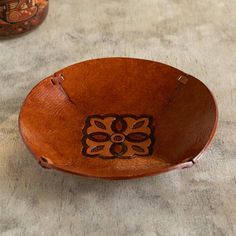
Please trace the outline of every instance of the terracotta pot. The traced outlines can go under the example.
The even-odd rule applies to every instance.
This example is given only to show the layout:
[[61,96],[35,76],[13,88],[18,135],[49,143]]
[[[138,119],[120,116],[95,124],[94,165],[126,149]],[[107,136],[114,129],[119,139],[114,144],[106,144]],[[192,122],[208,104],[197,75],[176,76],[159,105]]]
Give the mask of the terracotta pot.
[[17,35],[31,30],[37,26],[42,23],[42,22],[46,17],[48,10],[48,0],[0,0],[0,37],[7,37]]
[[41,166],[48,168],[54,168],[80,175],[114,179],[124,179],[157,174],[177,168],[185,168],[194,165],[212,139],[216,129],[218,115],[215,101],[209,89],[200,81],[192,76],[172,67],[156,62],[138,59],[122,58],[108,58],[88,61],[70,66],[41,81],[28,95],[22,107],[19,119],[20,131],[25,142],[34,155]]

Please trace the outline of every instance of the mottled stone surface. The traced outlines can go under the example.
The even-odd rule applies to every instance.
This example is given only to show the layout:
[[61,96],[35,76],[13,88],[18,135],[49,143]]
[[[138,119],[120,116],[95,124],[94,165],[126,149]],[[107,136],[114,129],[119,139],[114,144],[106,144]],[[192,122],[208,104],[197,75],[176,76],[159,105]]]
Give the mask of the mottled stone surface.
[[[211,236],[236,235],[236,71],[236,0],[201,0],[197,1],[183,0],[60,0],[50,0],[50,13],[45,23],[33,32],[17,39],[0,41],[0,235],[47,235],[64,236],[68,235],[115,236],[147,236],[168,235],[193,236],[206,235]],[[220,116],[218,132],[212,144],[196,166],[186,170],[170,172],[159,176],[127,181],[108,181],[88,179],[54,171],[48,171],[40,168],[24,145],[20,138],[17,125],[18,114],[23,100],[32,87],[45,77],[61,68],[85,59],[109,56],[124,56],[144,58],[160,61],[174,66],[201,79],[215,94],[219,106]]]

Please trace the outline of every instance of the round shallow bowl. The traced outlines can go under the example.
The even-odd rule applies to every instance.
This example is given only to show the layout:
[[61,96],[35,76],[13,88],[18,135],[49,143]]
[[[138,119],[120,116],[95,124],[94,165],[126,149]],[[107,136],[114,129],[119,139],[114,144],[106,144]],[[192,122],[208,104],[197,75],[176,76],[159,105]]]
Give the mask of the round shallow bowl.
[[209,89],[197,79],[179,70],[164,64],[152,61],[127,58],[107,58],[91,60],[73,65],[59,71],[40,82],[28,95],[22,107],[19,119],[20,130],[24,141],[42,167],[53,168],[79,175],[113,179],[125,179],[152,175],[178,168],[191,167],[212,139],[216,129],[217,119],[217,109],[215,101]]

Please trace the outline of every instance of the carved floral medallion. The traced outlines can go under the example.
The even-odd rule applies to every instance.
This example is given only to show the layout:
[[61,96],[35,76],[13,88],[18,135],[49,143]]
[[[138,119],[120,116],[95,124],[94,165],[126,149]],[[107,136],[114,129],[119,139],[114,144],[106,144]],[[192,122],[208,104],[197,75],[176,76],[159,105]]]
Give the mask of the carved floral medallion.
[[137,156],[147,156],[151,155],[152,151],[153,137],[153,130],[151,126],[152,121],[151,117],[147,116],[139,116],[139,117],[131,115],[122,116],[118,115],[104,116],[98,116],[94,115],[96,116],[91,116],[86,119],[85,126],[83,130],[83,149],[82,151],[85,156],[107,158],[125,158]]

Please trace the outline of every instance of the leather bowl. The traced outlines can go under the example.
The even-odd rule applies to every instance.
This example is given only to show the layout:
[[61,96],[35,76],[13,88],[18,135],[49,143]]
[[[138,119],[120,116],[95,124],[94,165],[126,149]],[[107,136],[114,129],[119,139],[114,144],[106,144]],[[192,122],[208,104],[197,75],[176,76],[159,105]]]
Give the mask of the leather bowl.
[[152,175],[178,168],[191,167],[198,159],[212,139],[216,129],[218,116],[216,103],[211,92],[201,81],[179,70],[164,64],[147,60],[127,58],[104,58],[87,61],[73,65],[59,71],[43,80],[33,88],[25,100],[20,113],[19,120],[20,131],[24,141],[42,167],[56,169],[84,176],[112,179],[126,179]]

